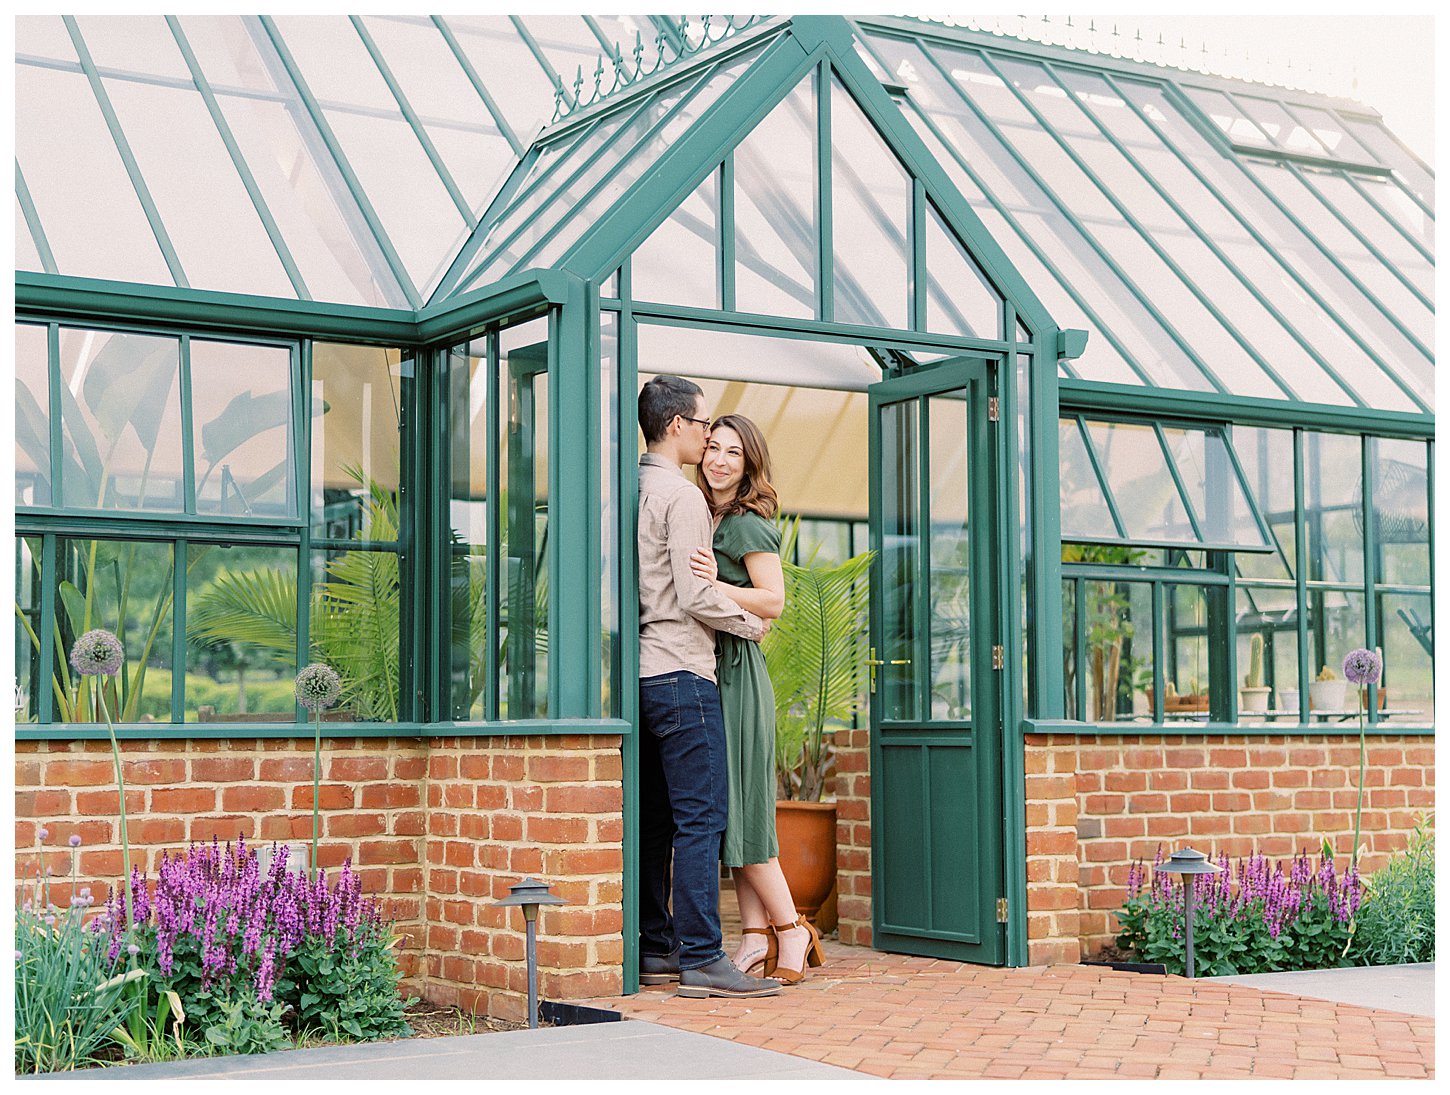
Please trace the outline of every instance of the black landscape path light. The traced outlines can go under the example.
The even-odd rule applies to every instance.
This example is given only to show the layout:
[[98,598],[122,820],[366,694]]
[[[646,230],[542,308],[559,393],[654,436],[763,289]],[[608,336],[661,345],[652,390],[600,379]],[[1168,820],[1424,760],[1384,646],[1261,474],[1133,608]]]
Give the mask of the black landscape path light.
[[540,905],[561,905],[567,903],[565,899],[551,893],[547,884],[532,878],[526,878],[510,887],[510,896],[494,903],[495,907],[521,907],[526,925],[526,952],[528,991],[528,1015],[530,1028],[537,1028],[538,1022],[537,970],[536,949],[536,924]]
[[1185,971],[1188,978],[1195,978],[1193,938],[1194,888],[1193,876],[1219,873],[1222,868],[1210,862],[1205,854],[1190,847],[1174,852],[1166,862],[1154,867],[1154,872],[1181,875],[1185,894],[1185,944],[1186,950]]

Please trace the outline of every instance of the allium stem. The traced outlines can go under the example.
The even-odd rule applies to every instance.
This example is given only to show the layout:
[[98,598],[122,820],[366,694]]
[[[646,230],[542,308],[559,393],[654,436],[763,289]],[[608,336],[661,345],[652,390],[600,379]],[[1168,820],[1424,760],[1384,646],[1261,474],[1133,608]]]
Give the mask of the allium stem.
[[1357,801],[1355,817],[1355,828],[1351,856],[1351,865],[1357,867],[1357,860],[1360,843],[1361,817],[1364,793],[1365,771],[1366,766],[1365,685],[1361,685],[1358,691],[1358,713],[1360,728],[1360,757]]
[[318,850],[320,819],[320,729],[321,709],[314,709],[314,776],[313,817],[310,879],[315,879],[318,866]]
[[120,752],[108,706],[105,701],[103,684],[104,678],[97,677],[96,697],[98,706],[105,717],[114,764],[118,790],[119,823],[123,855],[123,877],[121,888],[128,930],[134,928],[134,921],[130,890],[131,886],[131,865],[125,799],[125,789]]

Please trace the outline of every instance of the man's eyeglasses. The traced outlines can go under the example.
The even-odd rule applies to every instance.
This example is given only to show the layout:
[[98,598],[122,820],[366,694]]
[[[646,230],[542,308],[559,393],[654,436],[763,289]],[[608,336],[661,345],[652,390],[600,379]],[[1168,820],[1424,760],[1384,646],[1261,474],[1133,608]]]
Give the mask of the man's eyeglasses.
[[680,415],[679,417],[688,422],[693,422],[699,424],[708,429],[710,425],[710,419],[699,419],[688,416]]

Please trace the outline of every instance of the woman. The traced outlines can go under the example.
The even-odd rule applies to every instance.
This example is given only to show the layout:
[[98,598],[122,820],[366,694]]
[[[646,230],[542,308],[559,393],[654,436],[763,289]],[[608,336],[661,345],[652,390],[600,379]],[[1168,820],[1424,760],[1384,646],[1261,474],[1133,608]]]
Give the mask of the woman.
[[[803,979],[806,965],[820,966],[823,954],[816,928],[798,916],[779,863],[775,826],[775,696],[759,644],[721,632],[717,634],[717,675],[726,729],[729,782],[729,810],[722,859],[732,869],[744,932],[734,962],[745,973],[764,963],[764,974],[793,985]],[[701,549],[691,560],[692,568],[746,609],[768,620],[780,617],[784,604],[784,582],[779,554],[780,536],[773,521],[777,508],[765,440],[754,423],[740,415],[724,415],[711,428],[698,480],[716,522],[712,553]]]

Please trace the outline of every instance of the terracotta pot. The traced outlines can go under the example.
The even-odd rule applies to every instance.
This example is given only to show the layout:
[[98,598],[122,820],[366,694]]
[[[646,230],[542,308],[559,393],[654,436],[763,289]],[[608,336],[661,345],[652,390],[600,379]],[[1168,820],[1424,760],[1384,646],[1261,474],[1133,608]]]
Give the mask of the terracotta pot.
[[799,914],[814,922],[836,879],[836,804],[782,800],[775,805],[780,864]]

